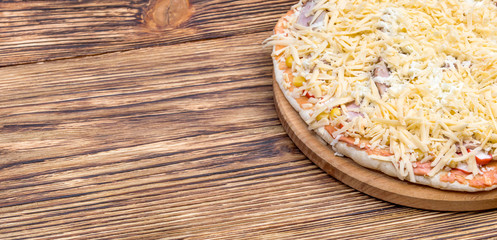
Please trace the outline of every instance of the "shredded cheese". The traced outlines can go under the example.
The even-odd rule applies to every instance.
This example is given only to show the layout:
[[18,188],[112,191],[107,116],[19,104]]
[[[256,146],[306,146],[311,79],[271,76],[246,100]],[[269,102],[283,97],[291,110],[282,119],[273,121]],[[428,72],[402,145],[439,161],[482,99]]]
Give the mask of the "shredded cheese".
[[[359,120],[353,120],[342,117],[334,122],[341,122],[344,126],[334,133],[334,137],[347,136],[368,140],[371,147],[390,150],[392,157],[376,156],[371,157],[383,161],[391,161],[397,169],[399,177],[413,179],[413,163],[419,161],[431,161],[432,168],[428,175],[433,176],[444,168],[451,161],[467,164],[469,170],[475,175],[479,172],[474,153],[466,153],[465,143],[470,142],[478,144],[481,151],[497,154],[497,122],[495,118],[497,111],[497,5],[491,0],[431,0],[421,1],[401,0],[397,1],[349,0],[312,0],[314,4],[310,12],[302,13],[304,4],[308,2],[304,0],[292,8],[297,13],[288,17],[284,33],[275,34],[270,40],[273,45],[285,46],[278,54],[293,57],[292,75],[305,77],[306,81],[303,86],[293,90],[302,94],[311,93],[314,99],[311,117],[307,122],[313,130],[331,121],[318,121],[314,118],[321,112],[328,112],[335,107],[340,107],[344,113],[351,112],[347,104],[354,103],[358,106]],[[384,62],[388,68],[388,76],[375,76],[378,62]],[[312,24],[308,26],[298,25],[300,13],[312,18]]]

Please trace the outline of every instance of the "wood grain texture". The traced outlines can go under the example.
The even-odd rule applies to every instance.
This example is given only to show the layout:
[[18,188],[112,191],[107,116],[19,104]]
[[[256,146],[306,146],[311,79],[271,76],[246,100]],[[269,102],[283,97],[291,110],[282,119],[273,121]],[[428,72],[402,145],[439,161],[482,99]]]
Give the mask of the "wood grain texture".
[[276,109],[283,126],[292,140],[306,156],[322,169],[334,177],[354,188],[371,196],[390,202],[406,206],[430,210],[447,211],[467,211],[484,210],[497,208],[497,191],[492,191],[471,193],[439,190],[431,187],[414,184],[391,177],[378,171],[370,170],[355,163],[353,160],[346,157],[339,157],[334,155],[335,152],[316,134],[308,129],[308,125],[302,120],[299,114],[289,103],[280,89],[275,79],[273,85]]
[[69,0],[39,1],[32,0],[28,1],[0,1],[0,66],[93,55],[161,45],[168,45],[196,40],[216,38],[271,30],[277,19],[295,2],[286,0],[270,0],[266,1],[246,0],[235,1],[223,0],[195,0],[191,1],[181,0],[83,0],[75,1]]
[[194,11],[188,0],[153,0],[149,2],[148,6],[143,15],[143,20],[146,27],[152,30],[158,31],[163,30],[172,29],[179,26],[190,18]]
[[290,140],[280,125],[273,102],[271,49],[263,49],[261,43],[271,32],[252,34],[73,59],[0,68],[1,79],[0,84],[0,154],[0,239],[241,239],[348,239],[453,238],[476,239],[496,237],[495,211],[469,212],[441,212],[421,210],[398,206],[367,196],[333,179],[306,158]]

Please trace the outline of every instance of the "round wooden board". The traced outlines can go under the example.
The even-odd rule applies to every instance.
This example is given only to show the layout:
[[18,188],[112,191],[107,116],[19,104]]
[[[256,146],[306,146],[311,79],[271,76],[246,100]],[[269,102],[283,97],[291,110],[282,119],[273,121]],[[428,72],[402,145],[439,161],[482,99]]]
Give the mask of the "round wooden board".
[[376,171],[365,168],[357,164],[350,159],[345,157],[338,157],[334,155],[334,151],[328,146],[313,132],[308,130],[307,126],[298,114],[288,102],[275,80],[273,84],[276,109],[279,117],[284,128],[293,141],[306,156],[327,173],[344,183],[368,195],[390,202],[401,205],[423,209],[445,211],[464,211],[483,210],[497,208],[497,191],[470,193],[450,191],[444,191],[421,185],[414,184],[397,179]]

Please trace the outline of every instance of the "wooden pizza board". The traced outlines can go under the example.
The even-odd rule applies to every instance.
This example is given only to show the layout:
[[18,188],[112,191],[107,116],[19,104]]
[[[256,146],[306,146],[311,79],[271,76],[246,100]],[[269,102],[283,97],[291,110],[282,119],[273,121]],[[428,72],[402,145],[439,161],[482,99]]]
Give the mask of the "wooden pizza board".
[[312,131],[308,130],[307,126],[286,99],[275,80],[273,82],[274,94],[276,109],[282,125],[292,140],[305,155],[318,166],[330,175],[351,187],[371,196],[393,203],[406,206],[423,209],[445,211],[466,211],[481,210],[497,208],[497,190],[486,192],[471,193],[450,191],[444,191],[421,185],[414,184],[397,179],[376,171],[365,168],[357,164],[348,158],[335,156],[333,150],[328,146]]

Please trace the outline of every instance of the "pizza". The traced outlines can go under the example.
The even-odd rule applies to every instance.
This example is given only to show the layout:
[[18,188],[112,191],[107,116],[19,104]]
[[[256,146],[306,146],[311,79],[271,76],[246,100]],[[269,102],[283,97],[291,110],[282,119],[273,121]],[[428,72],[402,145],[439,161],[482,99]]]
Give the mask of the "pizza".
[[331,146],[337,155],[345,155],[362,166],[379,171],[402,180],[446,190],[473,192],[490,190],[497,187],[497,8],[494,1],[458,0],[395,1],[349,0],[302,0],[277,22],[273,35],[266,42],[273,47],[274,77],[289,103],[293,106],[306,124]]

